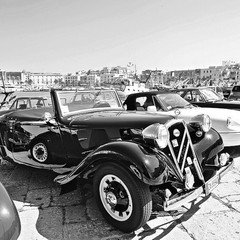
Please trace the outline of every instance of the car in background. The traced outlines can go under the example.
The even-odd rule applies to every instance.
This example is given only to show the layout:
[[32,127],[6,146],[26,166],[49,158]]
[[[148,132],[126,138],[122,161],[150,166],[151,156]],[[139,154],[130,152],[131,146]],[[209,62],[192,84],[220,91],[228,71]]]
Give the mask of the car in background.
[[233,87],[234,86],[223,86],[222,89],[225,100],[226,98],[227,100],[229,96]]
[[39,108],[51,105],[51,99],[46,97],[40,97],[36,96],[32,97],[26,96],[18,97],[11,92],[12,93],[4,93],[5,95],[1,103],[0,104],[0,111],[13,110],[18,110],[34,108]]
[[21,230],[21,225],[19,216],[16,207],[8,193],[5,187],[0,182],[0,239],[3,240],[8,240],[12,239],[15,240],[19,237]]
[[119,97],[115,90],[101,90],[65,91],[51,89],[52,106],[13,111],[0,115],[0,153],[3,159],[32,167],[52,170],[60,174],[54,180],[69,191],[71,185],[75,186],[77,178],[86,178],[92,181],[95,199],[102,214],[112,225],[124,232],[132,232],[143,226],[149,220],[153,207],[152,195],[157,194],[163,210],[168,211],[176,209],[185,203],[192,201],[198,197],[210,194],[213,188],[219,184],[221,178],[233,165],[233,157],[224,151],[223,140],[217,131],[211,127],[211,122],[208,116],[204,115],[195,116],[188,124],[183,120],[162,114],[150,114],[146,112],[131,112],[125,110]]
[[217,96],[218,94],[220,98],[223,99],[224,99],[224,96],[222,87],[216,86],[205,86],[210,89],[212,89],[216,94],[217,92]]
[[183,98],[192,104],[200,107],[221,108],[240,110],[240,100],[238,101],[231,101],[223,99],[214,91],[211,88],[207,87],[188,87],[190,88],[174,89],[173,92],[177,92]]
[[155,112],[156,114],[171,116],[177,119],[183,119],[187,122],[191,122],[192,118],[197,115],[204,114],[209,115],[212,121],[212,125],[220,134],[222,136],[225,147],[236,147],[240,154],[240,124],[239,111],[227,109],[215,108],[203,108],[195,106],[187,101],[183,98],[177,93],[173,92],[159,91],[153,91],[151,92],[145,92],[133,94],[128,95],[128,96],[124,103],[125,107],[127,110]]
[[232,89],[228,98],[230,100],[240,100],[240,85],[235,85]]
[[9,110],[21,109],[38,108],[44,107],[48,105],[47,100],[48,102],[48,99],[43,97],[17,97],[12,103],[10,107],[9,106]]

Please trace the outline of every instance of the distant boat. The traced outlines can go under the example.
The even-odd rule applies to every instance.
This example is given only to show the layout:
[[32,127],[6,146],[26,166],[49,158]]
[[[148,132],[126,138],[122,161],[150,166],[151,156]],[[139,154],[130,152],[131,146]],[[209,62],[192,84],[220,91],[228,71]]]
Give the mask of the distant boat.
[[125,88],[123,92],[127,95],[131,94],[132,93],[141,92],[145,92],[150,90],[148,87],[147,89],[144,83],[140,83],[134,82],[133,85],[131,85],[125,86]]

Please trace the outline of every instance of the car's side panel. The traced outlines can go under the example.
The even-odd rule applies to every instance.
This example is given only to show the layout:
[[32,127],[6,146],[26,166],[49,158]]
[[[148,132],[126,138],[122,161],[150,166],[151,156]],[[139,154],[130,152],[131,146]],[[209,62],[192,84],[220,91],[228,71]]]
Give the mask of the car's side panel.
[[166,162],[170,160],[164,154],[160,154],[155,152],[150,148],[143,148],[142,145],[132,142],[121,141],[117,142],[118,141],[105,144],[93,151],[68,175],[62,176],[58,182],[61,184],[65,184],[69,182],[76,177],[80,175],[82,177],[88,172],[94,171],[98,167],[100,167],[104,164],[110,162],[124,167],[136,175],[139,179],[147,184],[152,185],[158,185],[165,182],[168,174],[168,170]]
[[[13,161],[17,163],[39,168],[46,168],[51,169],[53,168],[64,167],[66,164],[65,152],[60,133],[59,129],[57,125],[50,125],[44,121],[18,121],[13,119],[6,121],[5,127],[2,123],[1,128],[2,146],[4,146],[6,151],[8,155],[13,157]],[[33,149],[35,145],[35,153],[39,155],[41,154],[41,148],[36,148],[36,145],[39,146],[43,144],[46,146],[46,153],[49,156],[45,159],[39,157],[40,161],[33,156]]]

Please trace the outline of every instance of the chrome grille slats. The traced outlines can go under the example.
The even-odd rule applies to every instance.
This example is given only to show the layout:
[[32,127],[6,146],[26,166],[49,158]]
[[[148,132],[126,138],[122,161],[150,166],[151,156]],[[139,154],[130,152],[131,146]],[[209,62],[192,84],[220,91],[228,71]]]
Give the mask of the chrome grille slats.
[[[184,181],[184,177],[185,173],[184,169],[188,166],[194,171],[194,175],[197,175],[198,179],[204,182],[204,178],[202,172],[201,167],[198,160],[197,159],[188,129],[186,124],[184,120],[179,119],[175,119],[175,120],[167,123],[166,126],[168,129],[170,137],[169,138],[168,145],[169,149],[177,170],[177,174],[181,181]],[[178,129],[180,132],[180,136],[176,137],[173,135],[174,129]],[[191,160],[191,164],[187,161],[189,156]]]

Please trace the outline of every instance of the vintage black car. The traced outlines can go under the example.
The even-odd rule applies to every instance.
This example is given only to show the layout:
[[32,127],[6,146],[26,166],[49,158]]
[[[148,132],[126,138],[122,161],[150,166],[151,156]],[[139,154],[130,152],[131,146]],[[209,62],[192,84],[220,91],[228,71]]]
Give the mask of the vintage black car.
[[117,93],[113,90],[99,90],[71,91],[51,90],[52,107],[45,107],[37,109],[28,109],[9,112],[0,116],[0,147],[2,158],[17,163],[38,168],[50,169],[62,174],[56,177],[55,181],[65,186],[74,182],[77,177],[91,179],[93,183],[93,190],[98,207],[107,220],[114,226],[125,232],[131,232],[143,226],[150,217],[152,209],[152,194],[157,194],[161,199],[162,208],[166,211],[173,210],[186,203],[195,199],[201,194],[208,195],[214,187],[218,185],[222,175],[234,165],[232,157],[223,152],[224,147],[222,139],[216,130],[211,128],[211,122],[208,116],[202,115],[193,117],[190,123],[186,124],[183,120],[164,115],[159,115],[143,112],[125,111]]
[[229,109],[240,110],[240,101],[232,101],[224,99],[223,99],[214,91],[211,88],[207,87],[188,87],[190,88],[185,88],[177,89],[173,90],[173,91],[178,93],[186,100],[191,103],[200,107],[220,108]]

